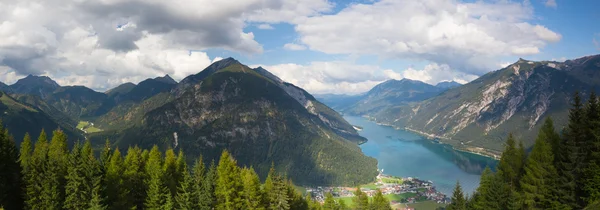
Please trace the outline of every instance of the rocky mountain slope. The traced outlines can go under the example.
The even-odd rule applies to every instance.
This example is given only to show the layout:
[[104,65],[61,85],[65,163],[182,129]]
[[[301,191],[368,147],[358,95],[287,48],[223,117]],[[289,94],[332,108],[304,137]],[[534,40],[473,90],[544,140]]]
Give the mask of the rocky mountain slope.
[[419,81],[407,79],[400,80],[389,80],[375,86],[369,91],[358,101],[343,110],[343,112],[355,115],[360,115],[376,113],[384,109],[402,104],[422,101],[437,95],[442,92],[448,89],[448,87],[438,87]]
[[481,152],[496,153],[503,148],[502,144],[509,133],[515,134],[517,138],[524,140],[527,145],[532,145],[535,134],[544,118],[551,117],[555,120],[555,124],[559,130],[565,125],[571,96],[576,91],[581,91],[584,98],[588,96],[590,91],[598,88],[600,75],[600,54],[562,62],[545,61],[539,62],[530,61],[521,59],[505,68],[489,73],[465,85],[451,89],[435,97],[420,103],[398,106],[386,109],[371,115],[374,120],[400,128],[404,128],[442,139],[442,140],[462,148]]
[[297,183],[306,185],[323,184],[349,184],[369,182],[376,174],[376,161],[363,155],[357,144],[365,141],[339,114],[319,102],[304,90],[285,82],[261,68],[252,69],[229,57],[213,64],[197,74],[185,78],[170,91],[158,94],[123,112],[118,120],[106,121],[96,121],[100,123],[127,122],[127,124],[112,127],[128,127],[123,130],[115,129],[93,135],[92,139],[103,139],[110,136],[119,146],[138,145],[145,147],[156,144],[166,147],[182,148],[187,154],[202,155],[208,159],[218,158],[221,149],[227,149],[234,155],[241,165],[252,165],[262,175],[266,175],[272,162],[277,169],[288,174]]

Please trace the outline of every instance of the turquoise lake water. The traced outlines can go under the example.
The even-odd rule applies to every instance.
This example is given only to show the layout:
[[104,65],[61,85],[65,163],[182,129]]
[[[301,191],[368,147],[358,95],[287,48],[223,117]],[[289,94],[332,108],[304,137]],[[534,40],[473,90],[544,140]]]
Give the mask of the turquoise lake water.
[[397,130],[391,127],[379,125],[362,117],[354,116],[343,116],[350,123],[364,128],[358,133],[369,140],[360,146],[364,154],[378,159],[378,169],[384,169],[384,174],[403,177],[413,177],[425,180],[431,180],[439,191],[450,197],[457,180],[460,181],[462,187],[465,192],[471,194],[476,189],[479,184],[480,175],[484,168],[488,165],[492,168],[496,166],[497,161],[486,157],[454,150],[448,145],[436,143],[414,133],[402,130]]

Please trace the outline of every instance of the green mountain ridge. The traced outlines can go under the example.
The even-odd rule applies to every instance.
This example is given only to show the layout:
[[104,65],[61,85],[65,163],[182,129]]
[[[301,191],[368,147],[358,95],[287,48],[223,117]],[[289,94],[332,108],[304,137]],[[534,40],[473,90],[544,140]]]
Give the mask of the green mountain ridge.
[[[471,150],[475,147],[488,149],[495,154],[502,150],[503,139],[510,133],[515,133],[517,138],[525,140],[532,140],[544,119],[549,116],[556,120],[556,128],[561,129],[565,124],[568,113],[569,99],[574,91],[583,91],[584,98],[593,90],[598,88],[597,78],[599,78],[600,54],[563,62],[546,61],[536,62],[521,59],[505,68],[486,74],[479,78],[462,86],[451,89],[437,96],[419,103],[407,105],[400,105],[368,114],[373,119],[381,123],[418,132],[441,139],[460,148]],[[533,141],[525,141],[526,146],[531,146]]]

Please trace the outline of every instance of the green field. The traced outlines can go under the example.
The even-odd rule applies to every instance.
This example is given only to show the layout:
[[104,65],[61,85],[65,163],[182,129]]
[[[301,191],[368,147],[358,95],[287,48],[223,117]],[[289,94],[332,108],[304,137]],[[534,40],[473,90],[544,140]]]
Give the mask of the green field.
[[390,178],[383,178],[380,180],[384,183],[397,184],[402,184],[403,182],[404,181],[400,178],[397,178],[394,177]]
[[77,126],[77,130],[78,129],[88,132],[86,133],[90,133],[99,132],[103,130],[91,125],[91,123],[87,121],[80,121]]
[[447,205],[443,204],[439,204],[434,201],[426,201],[424,202],[415,203],[411,204],[408,204],[408,206],[413,208],[416,210],[434,210],[438,208],[439,207],[443,207]]
[[[405,193],[401,194],[389,194],[383,195],[390,201],[396,201],[400,202],[402,199],[411,197],[416,196],[416,193]],[[342,200],[344,201],[346,205],[351,206],[353,205],[353,200],[352,202],[353,197],[339,197],[341,198],[336,198],[336,200]],[[368,198],[371,199],[372,199],[372,197]]]

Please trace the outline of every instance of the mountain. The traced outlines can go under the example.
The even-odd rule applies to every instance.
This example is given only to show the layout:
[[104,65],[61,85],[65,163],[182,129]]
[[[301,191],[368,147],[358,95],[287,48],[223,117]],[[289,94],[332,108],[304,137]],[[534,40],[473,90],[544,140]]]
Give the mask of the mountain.
[[169,84],[177,84],[177,82],[167,74],[168,75],[166,75],[162,77],[157,77],[153,79],[156,81],[157,81]]
[[58,128],[62,129],[73,139],[82,138],[80,134],[71,127],[62,125],[58,122],[42,111],[30,105],[22,103],[13,98],[6,93],[0,92],[0,119],[6,128],[9,129],[17,144],[22,141],[25,133],[29,133],[32,139],[36,139],[42,129],[44,129],[50,137],[52,135],[52,131]]
[[364,94],[355,95],[337,94],[314,94],[315,98],[321,102],[332,108],[336,110],[343,110],[351,106],[360,100],[364,97]]
[[105,125],[112,128],[103,132],[96,133],[90,136],[95,141],[100,141],[106,138],[112,139],[119,148],[134,144],[145,148],[157,143],[163,148],[178,148],[193,156],[201,155],[208,160],[219,157],[222,149],[228,149],[238,161],[240,165],[253,166],[262,177],[266,175],[272,163],[278,171],[285,173],[297,183],[303,185],[351,185],[370,182],[376,174],[376,160],[363,154],[357,144],[366,141],[357,131],[336,112],[318,101],[311,95],[302,89],[283,81],[262,68],[251,69],[231,57],[214,63],[199,73],[185,78],[169,92],[161,92],[119,113],[110,111],[106,116],[114,116],[113,120],[101,119],[95,121],[101,126]]
[[567,121],[569,104],[574,91],[582,91],[583,98],[588,97],[591,90],[598,89],[600,85],[600,54],[562,62],[547,61],[535,62],[522,59],[502,69],[488,73],[469,83],[449,90],[435,97],[420,103],[394,107],[383,110],[371,116],[374,120],[400,128],[404,128],[439,138],[458,147],[465,149],[491,153],[497,153],[502,150],[504,141],[509,133],[513,133],[518,139],[526,140],[526,146],[530,146],[544,118],[553,117],[557,129],[562,129]]
[[14,84],[9,86],[10,92],[20,94],[28,94],[37,95],[43,98],[45,98],[50,94],[60,87],[55,81],[46,76],[38,76],[28,75],[27,77],[20,79]]
[[441,82],[437,84],[436,83],[436,87],[444,89],[449,89],[457,87],[463,85],[459,83],[454,81],[444,81],[442,82]]
[[3,84],[5,83],[0,82],[0,91],[7,91],[9,87],[7,86],[9,85]]
[[407,79],[406,78],[401,80],[389,80],[375,86],[369,91],[358,101],[351,106],[343,110],[345,112],[356,115],[360,115],[374,113],[386,108],[403,104],[421,101],[437,95],[447,89],[445,88],[441,88],[419,81]]
[[122,84],[105,92],[105,94],[109,97],[113,97],[118,94],[123,95],[129,93],[136,85],[130,82],[128,82],[123,84]]

